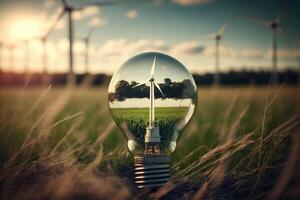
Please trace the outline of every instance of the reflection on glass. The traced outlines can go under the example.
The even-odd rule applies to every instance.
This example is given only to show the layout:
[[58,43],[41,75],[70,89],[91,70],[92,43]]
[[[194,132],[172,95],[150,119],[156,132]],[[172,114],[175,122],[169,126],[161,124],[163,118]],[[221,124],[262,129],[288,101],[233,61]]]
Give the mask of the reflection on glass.
[[136,155],[168,155],[174,151],[176,147],[176,142],[181,131],[190,120],[194,112],[197,98],[195,83],[191,75],[183,65],[172,57],[159,53],[152,52],[138,55],[132,58],[122,65],[113,76],[109,86],[109,106],[113,117],[120,128],[121,128],[128,140],[128,147],[130,151]]

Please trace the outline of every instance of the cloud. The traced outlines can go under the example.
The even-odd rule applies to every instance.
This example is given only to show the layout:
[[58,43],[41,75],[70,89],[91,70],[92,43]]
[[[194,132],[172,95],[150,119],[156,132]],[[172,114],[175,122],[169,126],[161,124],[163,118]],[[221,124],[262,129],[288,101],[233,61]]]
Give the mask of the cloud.
[[201,45],[196,41],[187,41],[185,42],[184,42],[174,45],[170,51],[172,54],[177,55],[193,55],[202,53],[205,49],[206,48],[202,45]]
[[248,50],[234,51],[234,57],[239,58],[248,58],[257,59],[261,59],[266,57],[266,52],[262,51],[263,50],[253,49],[246,49]]
[[[222,56],[227,56],[231,57],[232,55],[232,57],[237,56],[237,52],[230,48],[228,48],[228,47],[221,44],[219,47],[219,54]],[[211,45],[210,45],[206,46],[206,47],[203,52],[203,55],[209,57],[215,57],[216,51],[216,50],[215,46]]]
[[167,51],[169,48],[166,43],[162,40],[144,39],[139,39],[135,41],[129,41],[124,38],[115,38],[117,39],[113,39],[106,42],[100,47],[96,50],[95,54],[100,61],[101,59],[101,66],[107,66],[107,69],[111,70],[110,71],[110,72],[114,70],[130,57],[143,52],[155,51],[159,52],[163,52],[167,53]]
[[182,6],[186,6],[201,5],[205,5],[213,2],[216,0],[171,0],[172,3],[177,4]]
[[[144,52],[155,51],[173,55],[190,69],[199,72],[208,72],[214,70],[215,47],[213,44],[209,45],[204,45],[194,40],[184,41],[179,43],[167,44],[164,40],[158,39],[141,38],[136,40],[128,40],[124,38],[115,38],[102,43],[90,43],[90,67],[92,72],[100,72],[112,73],[124,62],[129,58],[137,54]],[[232,67],[238,69],[242,66],[250,69],[267,68],[271,66],[272,50],[250,49],[231,49],[233,57],[229,57],[227,48],[222,45],[220,46],[221,62],[221,69],[226,70]],[[67,38],[54,41],[50,38],[47,44],[48,59],[49,61],[48,65],[51,72],[56,71],[65,72],[68,67],[68,61],[69,43]],[[292,66],[297,66],[296,59],[300,58],[300,49],[278,49],[279,67]],[[35,40],[30,43],[30,69],[37,71],[41,71],[42,61],[42,45],[40,41]],[[79,40],[74,40],[74,67],[76,72],[82,72],[84,69],[84,55],[85,47],[83,42]],[[22,70],[24,65],[24,47],[22,46],[15,49],[15,65],[16,69]],[[9,69],[9,61],[8,52],[5,47],[3,54],[3,63],[4,69]]]
[[76,11],[72,13],[72,19],[75,20],[79,20],[83,18],[83,14],[79,11]]
[[92,16],[98,14],[100,12],[100,8],[97,6],[88,6],[84,8],[82,12],[84,16]]
[[[272,50],[270,49],[266,51],[265,51],[258,49],[246,49],[242,50],[234,50],[233,53],[233,57],[236,58],[242,58],[261,59],[266,59],[264,58],[270,59],[272,56]],[[290,59],[295,59],[300,58],[300,50],[298,49],[278,49],[277,54],[279,58]]]
[[79,20],[83,18],[88,17],[94,16],[100,13],[100,8],[97,6],[88,6],[86,7],[82,10],[81,11],[77,11],[73,12],[72,18],[75,20]]
[[98,27],[103,26],[107,24],[107,21],[104,19],[98,17],[94,17],[88,22],[88,26],[91,27]]
[[134,18],[138,17],[138,11],[136,10],[131,10],[126,13],[126,17],[130,19],[134,19]]
[[[278,49],[278,56],[283,58],[292,59],[299,59],[300,57],[300,49]],[[272,53],[272,52],[270,49],[267,53],[267,56],[270,57],[271,57]]]
[[154,0],[152,1],[154,5],[158,6],[162,6],[164,4],[163,0]]
[[55,5],[55,0],[45,0],[44,2],[44,6],[47,8],[49,8]]
[[140,52],[151,51],[165,51],[169,48],[163,40],[159,40],[141,39],[131,42],[130,42],[123,38],[119,38],[117,39],[113,39],[106,42],[100,47],[99,52],[101,55],[106,56],[116,55],[121,57],[125,55],[131,55],[136,54]]

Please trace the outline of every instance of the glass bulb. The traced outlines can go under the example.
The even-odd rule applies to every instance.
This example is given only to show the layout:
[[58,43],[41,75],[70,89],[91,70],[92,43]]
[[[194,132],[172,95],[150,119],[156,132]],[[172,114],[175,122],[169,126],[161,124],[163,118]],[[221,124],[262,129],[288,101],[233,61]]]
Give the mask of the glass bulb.
[[165,54],[152,52],[137,55],[131,58],[126,62],[114,73],[109,86],[109,107],[113,118],[128,140],[128,149],[135,157],[135,178],[137,187],[154,187],[163,185],[168,179],[170,174],[169,165],[171,153],[175,151],[177,141],[182,131],[192,117],[195,110],[197,98],[197,90],[196,85],[192,76],[186,68],[177,60]]

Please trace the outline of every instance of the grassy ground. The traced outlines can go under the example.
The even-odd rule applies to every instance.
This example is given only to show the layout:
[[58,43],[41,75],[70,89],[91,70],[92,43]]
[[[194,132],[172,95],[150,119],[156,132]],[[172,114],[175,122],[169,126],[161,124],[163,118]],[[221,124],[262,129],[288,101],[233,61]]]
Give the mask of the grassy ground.
[[[143,154],[145,145],[144,143],[147,123],[149,122],[149,109],[145,108],[112,108],[111,111],[112,115],[119,127],[124,127],[125,125],[127,130],[134,136],[135,140],[139,145],[135,146],[136,151],[133,153],[137,154],[139,150],[139,152]],[[159,127],[159,131],[161,138],[161,144],[160,149],[163,154],[169,154],[170,150],[170,143],[175,134],[177,134],[175,130],[176,125],[183,121],[188,111],[188,107],[165,107],[163,108],[155,108],[155,124]]]
[[172,157],[172,167],[173,179],[160,190],[155,192],[147,191],[137,192],[131,184],[132,162],[132,157],[126,149],[126,141],[109,114],[105,88],[83,89],[72,90],[60,88],[36,89],[0,89],[0,120],[1,138],[0,142],[1,192],[1,199],[119,199],[141,198],[190,199],[199,199],[209,197],[231,199],[262,199],[268,197],[297,198],[299,186],[299,176],[295,175],[293,171],[300,164],[297,160],[299,149],[299,138],[297,134],[300,109],[299,98],[299,88],[282,86],[273,88],[261,87],[209,88],[200,88],[198,92],[198,104],[195,116],[180,138],[177,149]]

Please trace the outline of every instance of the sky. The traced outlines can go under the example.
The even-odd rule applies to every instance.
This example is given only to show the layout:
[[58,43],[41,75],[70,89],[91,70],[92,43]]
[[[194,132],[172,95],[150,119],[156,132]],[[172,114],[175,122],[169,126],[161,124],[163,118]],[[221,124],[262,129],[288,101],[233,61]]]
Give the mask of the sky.
[[[260,25],[250,18],[254,17],[265,20],[273,20],[286,7],[282,20],[283,34],[279,34],[278,43],[278,69],[293,68],[299,68],[300,62],[300,1],[294,0],[242,0],[150,0],[144,1],[136,0],[122,0],[117,4],[99,7],[86,5],[93,2],[101,2],[101,0],[67,0],[68,4],[75,7],[86,7],[80,12],[73,12],[75,42],[74,47],[75,55],[74,64],[75,72],[80,73],[84,72],[84,55],[85,47],[83,41],[77,38],[86,36],[89,31],[93,29],[90,40],[89,56],[90,60],[89,66],[90,72],[97,73],[102,72],[112,74],[123,63],[131,57],[140,53],[151,51],[163,52],[175,58],[185,65],[191,72],[196,73],[214,72],[215,62],[215,41],[206,37],[218,31],[223,24],[227,23],[221,44],[220,67],[222,71],[248,69],[271,69],[271,29]],[[0,0],[0,40],[4,45],[0,53],[0,66],[2,70],[24,71],[25,46],[23,40],[42,36],[60,13],[62,3],[58,0]],[[49,37],[47,45],[48,59],[48,72],[66,72],[68,68],[68,60],[67,19],[65,15],[55,27]],[[29,40],[29,69],[34,72],[42,71],[42,46],[40,40]],[[10,62],[9,45],[15,45],[13,63]]]

